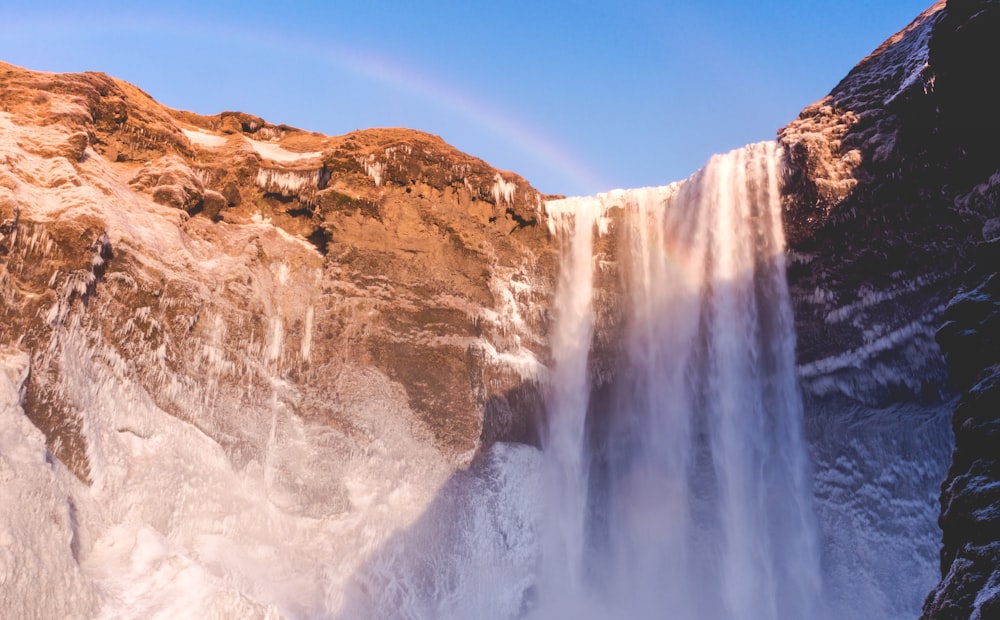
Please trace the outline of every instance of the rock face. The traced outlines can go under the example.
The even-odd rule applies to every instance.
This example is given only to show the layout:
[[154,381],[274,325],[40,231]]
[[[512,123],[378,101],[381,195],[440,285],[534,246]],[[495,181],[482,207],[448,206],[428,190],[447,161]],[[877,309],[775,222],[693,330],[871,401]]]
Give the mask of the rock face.
[[1000,82],[984,75],[996,75],[1000,54],[1000,2],[950,1],[947,15],[933,35],[930,60],[937,69],[942,127],[951,148],[966,153],[969,175],[989,179],[977,187],[977,197],[992,208],[982,229],[974,267],[966,278],[966,291],[953,299],[946,311],[938,337],[962,396],[954,415],[955,451],[949,475],[942,487],[941,525],[944,535],[941,557],[942,581],[926,602],[926,618],[993,617],[1000,614],[1000,479],[1000,435],[996,432],[1000,421],[1000,357],[997,352],[1000,341],[1000,277],[996,273],[1000,258],[1000,173],[1000,160],[995,149],[1000,132],[994,104],[1000,96]]
[[[0,616],[94,617],[102,607],[112,615],[146,617],[168,608],[183,616],[256,617],[299,616],[302,609],[337,609],[344,585],[381,538],[415,518],[451,474],[467,465],[482,447],[503,439],[532,443],[556,253],[538,219],[543,197],[519,177],[457,151],[435,136],[402,129],[369,130],[331,138],[232,112],[209,117],[164,108],[135,87],[100,74],[52,75],[0,64],[0,361],[10,376],[0,386],[0,497],[0,556]],[[272,584],[299,584],[248,599],[244,590],[217,578],[250,570]],[[269,551],[266,563],[223,551],[229,546]],[[148,581],[166,569],[181,592]],[[55,594],[39,607],[37,587]]]
[[[947,478],[942,487],[940,524],[944,534],[941,555],[942,581],[929,596],[924,607],[924,618],[992,618],[1000,614],[1000,467],[1000,302],[1000,272],[984,275],[982,282],[953,299],[944,313],[945,322],[938,333],[938,340],[950,364],[953,379],[963,392],[952,421],[955,438],[955,451]],[[981,257],[982,265],[995,267],[1000,259],[1000,238],[994,238],[990,244],[984,245]]]
[[[523,385],[533,374],[541,340],[553,258],[544,230],[536,225],[542,197],[522,179],[458,152],[433,136],[406,130],[369,130],[334,138],[274,125],[238,112],[206,117],[165,109],[136,88],[99,74],[47,75],[1,65],[4,156],[0,188],[2,324],[0,339],[32,354],[26,413],[45,433],[56,456],[85,480],[93,479],[84,432],[88,407],[68,389],[64,357],[73,353],[104,360],[135,381],[162,409],[198,425],[238,456],[244,449],[247,414],[271,407],[274,380],[282,382],[280,401],[321,424],[351,426],[337,411],[337,379],[347,365],[374,369],[403,388],[407,404],[444,454],[471,455],[483,438],[531,440],[531,430],[509,416],[512,400],[520,410],[534,406],[534,389]],[[197,419],[208,405],[217,413],[211,421]]]
[[[1000,3],[951,0],[937,3],[863,61],[825,98],[807,109],[779,134],[787,156],[786,228],[793,257],[789,277],[796,304],[801,369],[808,410],[823,417],[853,409],[875,411],[884,419],[890,408],[906,407],[911,427],[926,425],[927,413],[949,404],[956,386],[962,395],[954,414],[955,449],[947,481],[942,485],[940,526],[945,531],[940,570],[944,580],[925,603],[924,618],[984,618],[996,615],[997,553],[996,438],[988,432],[1000,415],[993,386],[995,311],[990,292],[996,285],[983,272],[992,273],[994,265],[1000,162],[996,154],[998,123],[993,110],[1000,86],[995,79],[1000,23]],[[816,441],[822,469],[824,441]],[[820,424],[813,433],[829,432],[830,424]],[[949,302],[960,286],[970,291]],[[949,362],[943,364],[934,334]]]
[[[996,58],[994,2],[938,2],[860,63],[827,97],[803,110],[799,118],[778,133],[785,148],[789,173],[786,189],[786,228],[795,264],[789,277],[797,291],[800,356],[806,375],[849,368],[854,360],[867,359],[864,378],[845,371],[839,389],[869,393],[874,400],[896,399],[905,394],[934,396],[942,382],[940,356],[932,341],[943,310],[965,272],[978,260],[973,251],[987,233],[983,226],[996,217],[995,174],[1000,167],[994,148],[997,121],[983,103],[996,99],[998,84],[969,69]],[[905,356],[882,365],[878,361],[881,351],[907,349]]]
[[1000,163],[995,146],[1000,135],[1000,126],[993,104],[1000,95],[1000,83],[983,75],[995,76],[1000,64],[1000,2],[951,1],[932,39],[930,61],[935,69],[942,142],[952,153],[964,155],[959,170],[981,183],[967,202],[985,205],[989,210],[980,235],[974,235],[974,265],[964,278],[964,290],[948,304],[937,339],[947,357],[952,377],[962,394],[952,420],[956,446],[946,481],[942,484],[940,525],[944,533],[941,554],[942,581],[925,601],[923,619],[990,618],[1000,616],[1000,413],[1000,273]]
[[934,28],[945,12],[941,1],[863,60],[827,97],[803,110],[799,118],[778,133],[785,148],[789,172],[786,188],[786,228],[793,260],[789,276],[796,300],[800,362],[810,391],[863,397],[872,404],[892,402],[906,396],[935,398],[946,380],[933,336],[942,309],[955,287],[954,278],[968,262],[964,254],[984,215],[956,206],[955,197],[974,188],[979,181],[941,191],[951,180],[953,162],[935,143],[933,72],[927,64],[928,43]]

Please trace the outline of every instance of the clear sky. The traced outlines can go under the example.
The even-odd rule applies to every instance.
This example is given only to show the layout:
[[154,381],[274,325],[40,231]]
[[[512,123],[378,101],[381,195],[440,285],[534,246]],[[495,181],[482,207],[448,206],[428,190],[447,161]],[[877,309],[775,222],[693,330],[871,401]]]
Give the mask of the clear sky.
[[428,131],[498,167],[519,173],[544,193],[587,194],[614,188],[665,184],[692,174],[712,154],[773,137],[801,108],[825,95],[861,58],[927,8],[933,0],[665,0],[651,1],[441,0],[436,2],[371,0],[308,2],[182,0],[162,3],[104,2],[13,2],[0,8],[0,60],[47,72],[99,70],[136,84],[168,106],[209,114],[236,109],[305,129],[334,135],[374,126],[403,126]]

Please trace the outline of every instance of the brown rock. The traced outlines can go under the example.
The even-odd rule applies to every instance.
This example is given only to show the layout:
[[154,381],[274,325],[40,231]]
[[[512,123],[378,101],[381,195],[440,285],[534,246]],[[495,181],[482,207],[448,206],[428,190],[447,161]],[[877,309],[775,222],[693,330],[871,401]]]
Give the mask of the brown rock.
[[[0,65],[0,102],[16,116],[10,129],[25,146],[55,144],[79,167],[63,186],[14,168],[0,182],[33,199],[20,213],[14,241],[14,208],[3,207],[5,277],[0,280],[0,344],[18,344],[33,356],[25,410],[45,435],[53,452],[85,481],[92,475],[80,422],[88,407],[69,384],[75,346],[85,340],[94,359],[123,359],[116,379],[141,388],[161,410],[193,423],[221,444],[236,466],[260,452],[256,420],[270,420],[275,379],[285,383],[284,407],[339,432],[356,424],[348,407],[338,405],[342,377],[372,374],[398,385],[404,421],[451,459],[469,459],[484,442],[530,438],[538,386],[494,356],[496,352],[546,357],[542,316],[530,309],[548,304],[556,254],[546,233],[534,224],[542,197],[520,178],[453,149],[437,137],[410,130],[370,130],[333,138],[273,124],[239,112],[206,117],[164,108],[135,87],[98,74],[52,76]],[[68,194],[93,183],[135,196],[121,201]],[[77,161],[90,144],[106,162]],[[213,416],[199,418],[204,402],[213,402]],[[486,414],[502,416],[495,424],[483,420]],[[513,323],[510,312],[518,312],[525,320]],[[81,113],[52,115],[57,108]]]

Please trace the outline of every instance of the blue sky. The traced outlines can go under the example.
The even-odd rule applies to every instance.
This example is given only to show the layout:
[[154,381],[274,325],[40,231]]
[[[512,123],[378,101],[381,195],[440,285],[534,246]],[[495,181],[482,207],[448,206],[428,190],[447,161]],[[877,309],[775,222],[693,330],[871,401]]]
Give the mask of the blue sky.
[[500,168],[518,172],[544,193],[587,194],[614,188],[665,184],[689,176],[712,154],[770,138],[808,103],[824,96],[853,65],[931,4],[931,0],[763,0],[744,2],[715,0],[490,2],[476,0],[311,2],[173,2],[150,6],[95,0],[88,2],[49,2],[0,7],[0,60],[48,72],[99,70],[136,84],[168,106],[209,114],[236,109],[305,129],[334,135],[372,126],[403,126],[428,131]]

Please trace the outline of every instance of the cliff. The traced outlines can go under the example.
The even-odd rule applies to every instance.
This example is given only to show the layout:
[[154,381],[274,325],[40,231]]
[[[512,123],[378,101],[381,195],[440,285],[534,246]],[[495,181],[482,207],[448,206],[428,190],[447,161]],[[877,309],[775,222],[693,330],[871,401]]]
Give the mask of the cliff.
[[[137,88],[101,74],[53,75],[0,64],[0,459],[1,520],[0,607],[14,615],[91,616],[109,605],[146,618],[173,592],[162,583],[200,584],[191,609],[248,617],[297,616],[368,596],[348,587],[370,554],[376,575],[387,531],[447,541],[439,523],[481,509],[458,502],[471,487],[522,502],[526,483],[490,467],[509,462],[528,472],[537,464],[529,450],[511,446],[477,459],[497,441],[534,445],[545,383],[559,246],[544,222],[546,199],[520,177],[455,150],[436,137],[407,129],[378,129],[326,137],[233,111],[208,117],[163,107]],[[991,617],[998,603],[1000,516],[997,469],[999,256],[1000,130],[996,118],[999,2],[939,1],[858,64],[843,81],[777,134],[784,165],[783,207],[801,379],[828,585],[833,607],[845,617],[905,617],[940,577],[924,608],[924,618]],[[595,325],[589,371],[595,382],[592,410],[607,410],[623,352],[625,262],[620,210],[609,204],[607,233],[595,239]],[[492,530],[469,533],[528,548],[533,532],[519,511]],[[413,561],[415,580],[427,579],[423,556]],[[588,419],[593,437],[608,420]],[[39,588],[59,594],[38,602]],[[940,574],[926,560],[940,554]]]
[[[378,129],[329,138],[235,112],[206,117],[166,108],[135,87],[100,74],[53,75],[0,64],[0,358],[3,362],[0,447],[1,521],[13,527],[2,538],[0,609],[10,617],[93,617],[104,604],[148,617],[165,591],[140,585],[157,572],[135,554],[164,552],[177,572],[196,570],[207,593],[191,615],[210,609],[238,617],[274,614],[275,593],[247,602],[240,588],[216,581],[216,574],[261,569],[204,542],[206,531],[188,525],[201,522],[223,539],[247,536],[246,548],[271,548],[269,583],[302,582],[291,598],[304,608],[324,608],[324,584],[344,582],[380,538],[416,516],[444,479],[498,439],[532,442],[556,254],[538,217],[543,198],[524,179],[457,151],[435,136],[405,129]],[[173,538],[165,548],[144,535],[148,530]],[[313,540],[305,549],[290,539]]]
[[[998,417],[995,388],[995,282],[988,276],[995,270],[1000,162],[995,147],[1000,130],[993,107],[1000,90],[996,80],[1000,3],[951,0],[937,3],[863,61],[825,98],[808,108],[778,134],[787,156],[786,223],[793,260],[788,277],[795,297],[800,361],[809,409],[824,410],[831,399],[840,410],[853,401],[881,411],[905,403],[923,404],[925,411],[952,401],[955,388],[961,397],[952,417],[955,441],[948,478],[941,487],[941,582],[924,604],[924,618],[988,618],[996,614],[999,557],[997,551],[996,439],[992,431]],[[924,417],[911,415],[907,423],[915,427],[926,424]],[[948,358],[944,364],[935,339]],[[952,299],[959,288],[968,291]]]
[[979,235],[973,235],[973,265],[963,279],[963,290],[947,305],[937,339],[949,362],[952,377],[962,394],[952,420],[956,446],[947,478],[942,485],[940,524],[944,534],[941,561],[942,580],[925,602],[923,618],[987,618],[1000,615],[1000,441],[1000,355],[1000,275],[996,274],[1000,258],[1000,160],[995,147],[1000,136],[1000,126],[993,103],[1000,97],[1000,84],[994,79],[1000,60],[1000,2],[951,2],[931,42],[930,64],[935,68],[941,141],[961,172],[981,182],[961,204],[984,209],[987,218]]
[[83,429],[88,407],[69,389],[65,356],[81,354],[111,368],[147,393],[160,408],[197,425],[238,456],[256,412],[269,411],[277,390],[281,404],[317,423],[350,429],[349,417],[338,412],[338,383],[348,367],[370,369],[402,387],[407,405],[441,451],[456,457],[473,453],[482,438],[530,439],[530,430],[510,421],[508,397],[531,403],[531,390],[518,392],[544,351],[541,342],[553,256],[543,229],[536,225],[542,197],[523,180],[456,151],[436,137],[409,130],[368,130],[333,138],[268,123],[240,112],[204,117],[162,107],[137,88],[99,74],[47,75],[0,65],[4,161],[0,202],[3,307],[0,340],[32,353],[25,411],[46,435],[55,455],[84,479],[93,479]]

